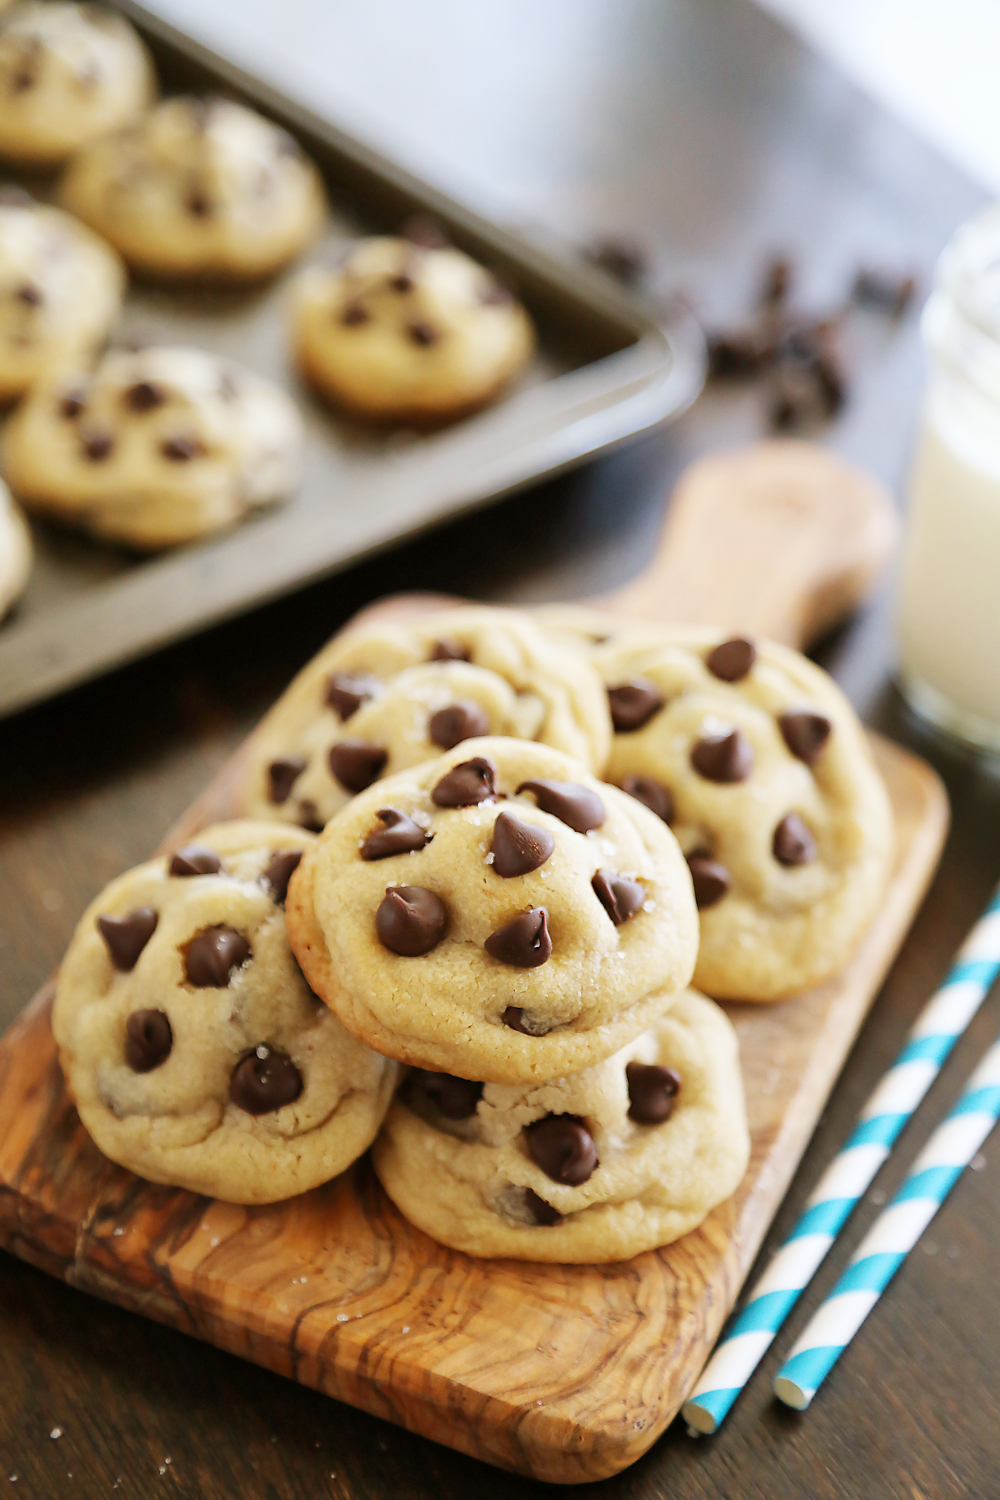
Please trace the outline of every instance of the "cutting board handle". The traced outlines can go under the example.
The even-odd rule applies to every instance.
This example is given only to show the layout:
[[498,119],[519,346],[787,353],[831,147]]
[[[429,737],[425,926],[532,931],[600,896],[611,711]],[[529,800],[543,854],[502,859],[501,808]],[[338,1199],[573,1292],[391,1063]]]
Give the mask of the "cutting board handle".
[[640,575],[615,593],[590,601],[597,607],[652,622],[710,624],[737,631],[751,631],[803,649],[860,603],[888,562],[899,532],[899,519],[890,493],[872,477],[816,444],[795,440],[773,440],[703,458],[685,471],[675,490],[653,559]]

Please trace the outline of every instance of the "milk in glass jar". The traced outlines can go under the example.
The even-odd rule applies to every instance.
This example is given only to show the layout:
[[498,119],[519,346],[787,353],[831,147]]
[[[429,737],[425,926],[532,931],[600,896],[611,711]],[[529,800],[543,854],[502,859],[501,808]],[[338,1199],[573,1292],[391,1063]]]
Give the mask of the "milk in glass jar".
[[1000,205],[962,227],[940,259],[932,294],[923,315],[922,330],[930,366],[920,431],[909,487],[908,518],[898,605],[901,688],[914,710],[941,728],[983,751],[1000,752]]

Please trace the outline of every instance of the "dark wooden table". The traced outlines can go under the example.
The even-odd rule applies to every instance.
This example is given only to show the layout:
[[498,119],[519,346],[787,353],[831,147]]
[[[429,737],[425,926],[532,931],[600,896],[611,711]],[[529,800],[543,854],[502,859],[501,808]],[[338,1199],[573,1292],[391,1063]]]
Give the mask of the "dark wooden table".
[[[383,104],[399,129],[423,96],[422,139],[436,132],[441,157],[569,238],[624,229],[650,244],[658,290],[682,286],[712,320],[743,310],[768,250],[786,247],[800,263],[802,300],[822,308],[837,300],[861,260],[913,264],[925,277],[952,227],[981,203],[980,191],[743,0],[582,0],[579,6],[483,8],[464,23],[469,75],[455,73],[456,53],[433,44],[455,6],[400,7],[400,37],[411,57],[380,67],[395,41],[383,4],[380,51],[361,58],[373,116]],[[9,1022],[56,963],[83,906],[108,878],[143,858],[299,666],[354,609],[385,591],[423,586],[513,602],[576,595],[625,581],[644,559],[674,477],[694,455],[761,431],[759,396],[712,392],[675,429],[0,726],[0,1019]],[[479,1465],[188,1339],[88,1298],[0,1255],[0,1488],[15,1474],[18,1497],[178,1494],[195,1497],[483,1497],[540,1494],[543,1488]],[[767,1359],[719,1437],[692,1442],[678,1423],[631,1472],[589,1488],[592,1497],[933,1499],[997,1494],[999,1431],[996,1204],[1000,1147],[989,1142],[983,1171],[968,1172],[807,1416],[795,1416],[769,1399],[777,1357]],[[892,694],[890,611],[881,599],[820,652],[870,720],[928,753],[945,773],[954,801],[954,828],[940,874],[855,1050],[760,1259],[767,1263],[1000,873],[1000,797],[995,779],[924,742]],[[853,398],[828,439],[900,488],[922,378],[915,315],[896,330],[863,318],[853,332]],[[785,1352],[997,1027],[997,1003],[985,1006],[912,1129],[777,1344]],[[414,14],[426,18],[428,46],[413,51]]]

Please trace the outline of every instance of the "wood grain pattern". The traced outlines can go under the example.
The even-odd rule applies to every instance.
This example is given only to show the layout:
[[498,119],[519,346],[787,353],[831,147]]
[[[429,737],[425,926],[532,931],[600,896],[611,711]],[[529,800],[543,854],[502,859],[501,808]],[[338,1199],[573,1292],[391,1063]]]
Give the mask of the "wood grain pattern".
[[[86,1136],[65,1091],[49,1024],[51,986],[46,987],[0,1043],[0,1240],[9,1250],[76,1286],[167,1323],[338,1398],[502,1467],[564,1484],[617,1473],[648,1449],[679,1408],[734,1301],[866,1012],[914,914],[939,855],[948,806],[937,776],[915,757],[884,740],[873,741],[893,802],[899,841],[894,879],[862,947],[839,978],[783,1006],[727,1006],[739,1032],[753,1143],[751,1166],[737,1194],[678,1244],[612,1267],[545,1267],[506,1261],[483,1263],[438,1246],[406,1223],[381,1192],[365,1160],[333,1183],[285,1204],[245,1209],[146,1184],[103,1158]],[[239,751],[175,829],[169,843],[238,811]],[[785,541],[819,589],[827,577],[829,527],[808,525],[811,542],[795,530],[800,507],[787,508]],[[759,615],[779,625],[774,589],[788,552],[772,529],[755,571]],[[685,574],[708,599],[718,573],[703,543],[686,557]],[[655,581],[675,563],[670,528],[645,577],[649,598],[664,598]],[[381,606],[382,613],[410,613],[444,601],[408,597]],[[854,517],[856,490],[849,482],[825,496],[835,514],[839,494]],[[739,503],[738,467],[720,492],[726,505]],[[801,611],[775,632],[795,638],[811,611]],[[841,578],[864,576],[864,556],[856,557]],[[744,606],[744,628],[759,628],[750,601]]]

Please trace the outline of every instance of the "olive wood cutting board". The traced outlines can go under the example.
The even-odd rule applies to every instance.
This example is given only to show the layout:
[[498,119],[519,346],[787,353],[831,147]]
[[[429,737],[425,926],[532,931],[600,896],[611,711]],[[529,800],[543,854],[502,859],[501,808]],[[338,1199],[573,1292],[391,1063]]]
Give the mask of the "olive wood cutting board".
[[[894,876],[861,947],[838,977],[790,1002],[726,1006],[739,1034],[753,1145],[751,1165],[738,1192],[681,1241],[624,1263],[591,1267],[479,1261],[441,1247],[405,1222],[382,1192],[365,1158],[345,1175],[297,1199],[266,1207],[237,1207],[148,1184],[105,1160],[86,1136],[64,1087],[49,1022],[53,985],[46,986],[0,1043],[0,1244],[70,1284],[162,1321],[392,1421],[502,1467],[556,1482],[587,1481],[618,1472],[647,1450],[676,1414],[722,1327],[873,998],[909,926],[936,863],[947,823],[947,801],[936,775],[912,754],[876,737],[872,744],[891,796],[899,840]],[[873,482],[811,446],[788,442],[705,460],[687,474],[675,495],[659,550],[644,575],[600,607],[649,619],[711,622],[802,644],[856,601],[886,559],[896,527],[887,497]],[[172,833],[168,846],[237,811],[240,751]],[[374,605],[374,612],[414,612],[433,602],[417,597]]]

